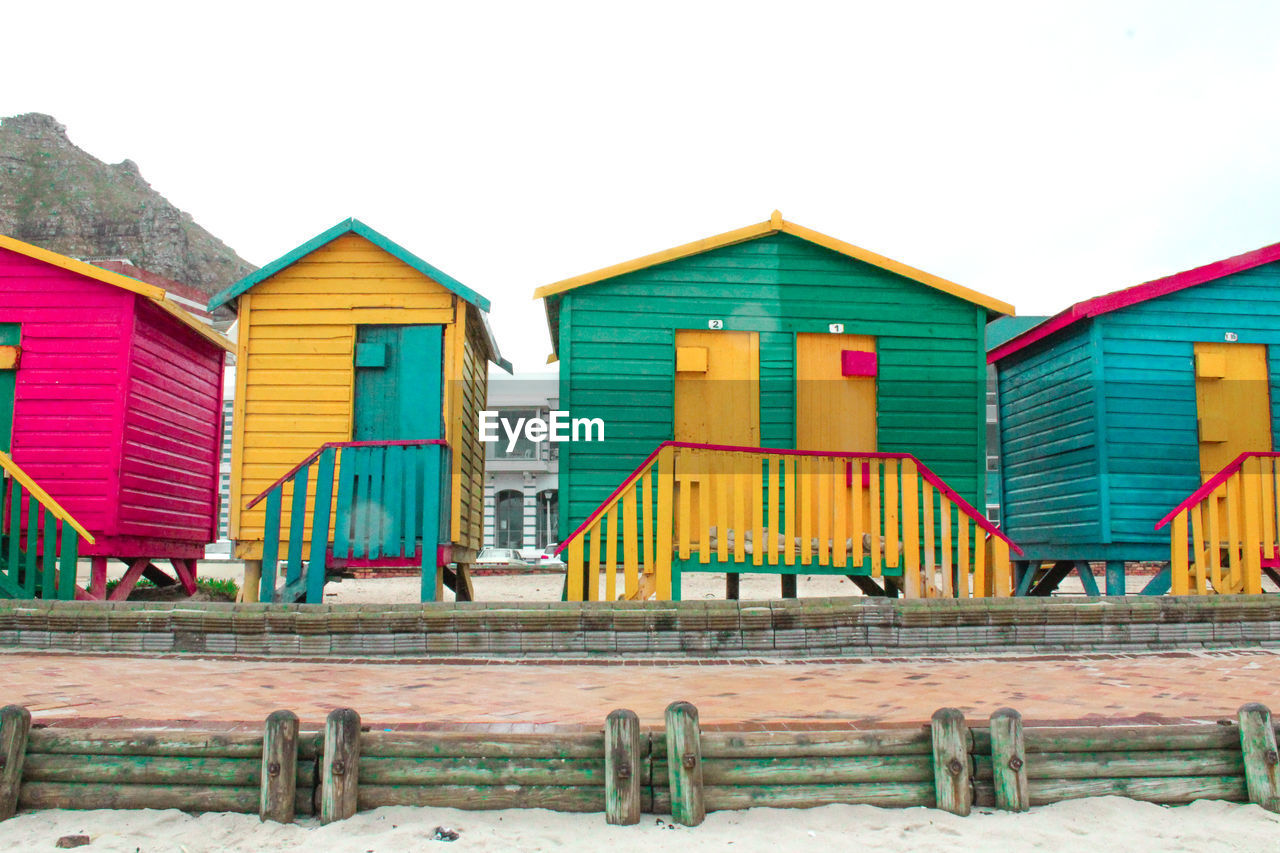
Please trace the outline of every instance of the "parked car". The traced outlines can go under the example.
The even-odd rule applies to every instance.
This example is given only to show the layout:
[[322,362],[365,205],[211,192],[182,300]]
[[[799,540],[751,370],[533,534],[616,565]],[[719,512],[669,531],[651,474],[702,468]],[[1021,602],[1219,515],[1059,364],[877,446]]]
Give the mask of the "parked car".
[[549,545],[539,556],[537,565],[544,568],[563,569],[567,567],[561,556],[556,553],[557,545]]
[[501,568],[529,568],[532,564],[521,557],[517,549],[487,547],[482,549],[472,567],[478,569]]

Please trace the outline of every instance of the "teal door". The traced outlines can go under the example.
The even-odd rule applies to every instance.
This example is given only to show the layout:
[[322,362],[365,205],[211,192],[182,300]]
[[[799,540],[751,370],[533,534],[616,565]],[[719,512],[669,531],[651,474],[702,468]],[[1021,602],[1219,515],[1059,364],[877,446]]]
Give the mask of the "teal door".
[[20,323],[0,323],[0,451],[11,452],[13,420],[16,395],[16,369],[20,351]]
[[[416,564],[420,553],[424,568],[434,569],[438,533],[434,519],[439,515],[442,468],[440,447],[371,446],[351,448],[343,453],[340,461],[335,551],[356,561],[392,560]],[[438,325],[416,326],[369,326],[356,327],[353,440],[375,442],[438,439],[443,437],[442,396],[443,327]]]
[[357,326],[355,357],[355,388],[353,439],[357,441],[376,441],[438,439],[443,437],[442,422],[443,327],[438,325],[394,326],[370,326]]

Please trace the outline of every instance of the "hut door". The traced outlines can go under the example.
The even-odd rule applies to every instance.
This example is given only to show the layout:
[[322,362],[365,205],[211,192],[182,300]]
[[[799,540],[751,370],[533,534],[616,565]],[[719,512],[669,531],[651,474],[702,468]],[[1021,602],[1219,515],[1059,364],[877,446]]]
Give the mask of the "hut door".
[[876,376],[877,368],[875,338],[867,336],[801,333],[796,336],[796,449],[840,452],[876,451]]
[[[674,423],[673,435],[676,441],[755,447],[760,445],[759,390],[759,337],[757,332],[713,330],[676,330],[675,335]],[[696,541],[701,521],[698,517],[699,490],[706,481],[708,462],[694,453],[683,452],[681,470],[677,472],[677,506],[681,489],[690,489],[691,521]]]
[[438,325],[392,326],[357,326],[355,355],[354,412],[353,439],[359,441],[436,439],[442,437],[442,355],[443,327]]
[[1266,346],[1257,344],[1212,343],[1198,342],[1194,344],[1200,465],[1202,482],[1211,477],[1244,451],[1271,451],[1272,433]]
[[12,323],[0,323],[0,451],[11,452],[11,446],[13,419],[16,396],[16,372],[20,350],[20,324]]

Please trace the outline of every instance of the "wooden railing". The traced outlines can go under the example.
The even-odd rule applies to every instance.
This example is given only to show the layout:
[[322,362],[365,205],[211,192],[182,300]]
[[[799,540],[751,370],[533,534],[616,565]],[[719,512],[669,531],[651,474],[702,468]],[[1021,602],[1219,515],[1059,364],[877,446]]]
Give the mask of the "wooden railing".
[[1177,595],[1220,593],[1262,593],[1261,578],[1265,570],[1280,586],[1280,577],[1274,571],[1280,564],[1280,544],[1277,539],[1280,520],[1280,452],[1246,452],[1237,457],[1156,524],[1156,530],[1170,525],[1171,593]]
[[95,538],[83,527],[5,453],[0,450],[0,597],[72,600],[76,595],[76,571],[81,538],[92,544]]
[[[248,510],[264,499],[266,503],[260,601],[322,602],[326,568],[358,564],[421,564],[423,601],[435,599],[439,545],[449,541],[451,474],[449,446],[442,440],[331,442],[320,447],[245,506]],[[290,508],[287,533],[282,535],[282,509],[287,499]],[[284,583],[277,589],[276,582],[283,541]]]
[[621,593],[626,599],[679,599],[682,571],[850,574],[893,578],[908,597],[1009,596],[1013,592],[1009,550],[1022,551],[916,458],[905,453],[839,453],[709,445],[668,441],[660,445],[560,546],[567,563],[566,597],[570,600],[614,600]]

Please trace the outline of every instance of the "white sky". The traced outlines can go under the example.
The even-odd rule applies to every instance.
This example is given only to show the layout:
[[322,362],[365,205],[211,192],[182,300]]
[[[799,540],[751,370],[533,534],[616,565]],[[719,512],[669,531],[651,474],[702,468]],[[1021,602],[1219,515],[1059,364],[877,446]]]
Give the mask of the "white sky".
[[347,216],[355,216],[490,298],[500,344],[519,369],[542,369],[550,344],[534,287],[763,219],[776,207],[789,219],[1013,303],[1020,313],[1052,313],[1079,299],[1280,241],[1280,4],[1272,2],[766,3],[341,3],[99,3],[11,3],[4,9],[0,68],[0,116],[38,110],[56,116],[79,147],[108,162],[134,159],[151,185],[253,263],[264,264]]

